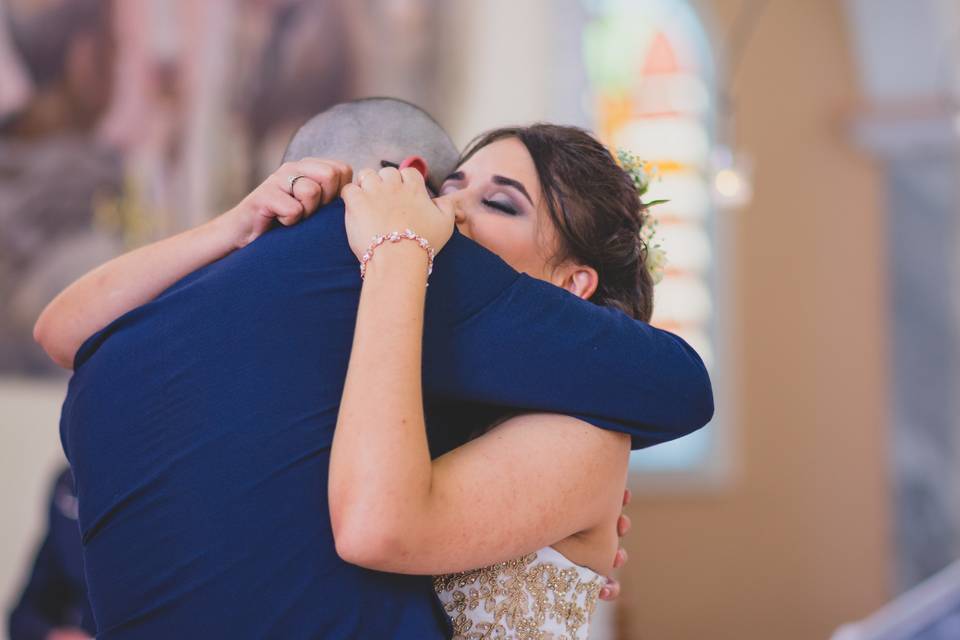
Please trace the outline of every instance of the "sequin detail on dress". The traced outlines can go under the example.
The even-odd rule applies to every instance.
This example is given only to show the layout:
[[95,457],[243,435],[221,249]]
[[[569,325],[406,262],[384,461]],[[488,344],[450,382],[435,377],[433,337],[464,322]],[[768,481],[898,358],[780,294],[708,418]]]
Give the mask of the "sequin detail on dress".
[[574,564],[550,546],[527,556],[481,569],[434,577],[434,588],[453,624],[455,640],[587,640],[590,617],[594,611],[604,579],[593,571]]

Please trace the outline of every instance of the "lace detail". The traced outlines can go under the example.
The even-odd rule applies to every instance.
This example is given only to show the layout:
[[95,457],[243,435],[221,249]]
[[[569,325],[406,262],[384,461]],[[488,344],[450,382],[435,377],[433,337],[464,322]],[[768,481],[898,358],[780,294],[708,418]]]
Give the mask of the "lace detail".
[[434,588],[453,623],[455,640],[579,640],[587,638],[589,620],[594,611],[604,579],[592,571],[574,564],[557,551],[549,547],[529,555],[481,569],[434,577]]

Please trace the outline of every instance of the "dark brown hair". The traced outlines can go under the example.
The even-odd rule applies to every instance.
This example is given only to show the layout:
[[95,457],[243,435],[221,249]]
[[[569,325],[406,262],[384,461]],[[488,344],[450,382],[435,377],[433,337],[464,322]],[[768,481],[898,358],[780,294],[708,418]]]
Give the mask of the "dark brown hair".
[[471,142],[461,159],[462,164],[480,149],[498,140],[516,138],[522,142],[533,159],[549,214],[559,238],[558,252],[552,258],[557,265],[569,260],[597,270],[599,282],[591,301],[597,304],[617,308],[637,319],[649,321],[653,308],[653,281],[645,266],[647,247],[639,235],[648,215],[630,176],[622,170],[608,150],[586,130],[575,127],[539,123],[530,126],[501,128],[484,133]]

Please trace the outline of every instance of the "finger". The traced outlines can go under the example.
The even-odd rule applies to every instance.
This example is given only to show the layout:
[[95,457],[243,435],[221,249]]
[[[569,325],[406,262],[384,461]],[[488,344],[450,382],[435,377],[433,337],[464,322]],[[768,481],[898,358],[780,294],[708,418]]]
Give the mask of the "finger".
[[[340,192],[340,180],[338,176],[340,169],[332,163],[311,158],[306,158],[296,163],[292,163],[297,176],[301,176],[294,181],[291,195],[300,200],[307,211],[312,212],[319,204],[325,204],[334,198],[336,194]],[[301,188],[300,183],[306,183],[306,188]],[[316,187],[310,184],[310,181],[316,183]]]
[[399,166],[401,172],[408,167],[416,169],[423,177],[426,180],[429,175],[429,167],[427,161],[420,156],[414,155],[406,157],[402,160]]
[[625,506],[629,504],[632,498],[632,494],[630,490],[625,488],[624,493],[622,505]]
[[291,176],[295,174],[296,169],[294,167],[292,162],[285,162],[278,167],[264,182],[264,184],[271,183],[281,188],[289,193],[289,180]]
[[[299,173],[316,182],[321,188],[321,197],[312,205],[326,204],[336,197],[342,185],[352,177],[352,171],[349,166],[339,162],[312,158],[308,158],[296,163]],[[307,206],[308,210],[313,207]],[[297,184],[302,181],[298,179]]]
[[617,569],[621,567],[626,563],[628,559],[628,555],[625,549],[619,548],[616,553],[613,564],[613,568]]
[[402,179],[405,184],[412,184],[422,186],[425,184],[424,176],[419,170],[413,167],[406,167],[399,172]]
[[363,192],[359,185],[354,182],[350,182],[342,186],[340,192],[340,197],[346,200],[355,198],[357,194]]
[[621,514],[618,519],[617,526],[617,532],[619,537],[624,537],[629,531],[632,525],[630,517],[624,514]]
[[353,168],[348,164],[337,160],[321,159],[315,159],[325,163],[332,167],[339,176],[341,184],[345,184],[353,179]]
[[616,579],[608,578],[606,584],[601,589],[599,595],[600,599],[608,601],[615,600],[620,595],[620,584]]
[[396,167],[389,166],[383,168],[379,171],[379,175],[384,183],[394,185],[402,183],[400,172]]
[[356,177],[356,183],[363,187],[368,184],[372,184],[373,179],[379,181],[380,179],[376,171],[369,168],[360,170]]
[[349,164],[337,160],[314,157],[302,158],[301,162],[305,162],[313,164],[323,164],[333,168],[335,172],[348,175],[348,180],[352,179],[353,170]]
[[260,201],[269,214],[276,218],[285,217],[290,217],[302,213],[303,207],[301,203],[294,197],[288,193],[281,187],[274,186],[262,191]]
[[358,195],[362,193],[362,189],[356,184],[351,182],[344,185],[340,191],[340,196],[344,201],[348,210],[351,208],[351,204],[355,202]]
[[353,177],[353,170],[351,166],[345,163],[337,161],[331,161],[337,170],[339,187],[338,187],[337,193],[341,187],[351,181]]
[[304,211],[302,203],[292,196],[279,189],[270,193],[267,200],[266,205],[280,223],[286,226],[296,224],[301,218]]
[[312,213],[323,200],[325,195],[328,191],[323,184],[307,177],[302,177],[295,182],[292,195],[303,205],[305,217]]
[[331,170],[320,182],[322,193],[319,204],[323,205],[327,204],[337,197],[344,185],[350,182],[352,173],[348,166],[344,165],[340,166],[335,165],[331,165]]
[[309,172],[305,173],[303,166],[303,161],[298,161],[294,162],[285,162],[268,178],[267,182],[271,182],[280,187],[283,191],[289,195],[293,195],[295,184],[300,176],[309,176]]
[[327,175],[341,171],[344,166],[343,163],[319,158],[308,157],[295,161],[284,163],[275,174],[288,179],[298,176],[305,176],[319,182]]
[[346,181],[352,180],[353,168],[347,163],[334,160],[330,162],[335,165],[338,169],[342,175],[346,176]]

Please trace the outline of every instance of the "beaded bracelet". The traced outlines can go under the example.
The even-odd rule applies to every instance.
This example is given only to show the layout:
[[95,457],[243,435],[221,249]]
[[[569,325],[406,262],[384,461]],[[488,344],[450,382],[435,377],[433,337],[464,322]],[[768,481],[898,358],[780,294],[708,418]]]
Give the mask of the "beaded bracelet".
[[394,231],[386,235],[378,235],[374,237],[371,244],[360,259],[360,274],[362,279],[365,278],[366,268],[373,256],[375,250],[387,241],[396,243],[402,240],[411,240],[416,241],[418,245],[426,251],[428,255],[428,260],[427,277],[432,274],[435,252],[426,239],[407,228],[404,232]]

